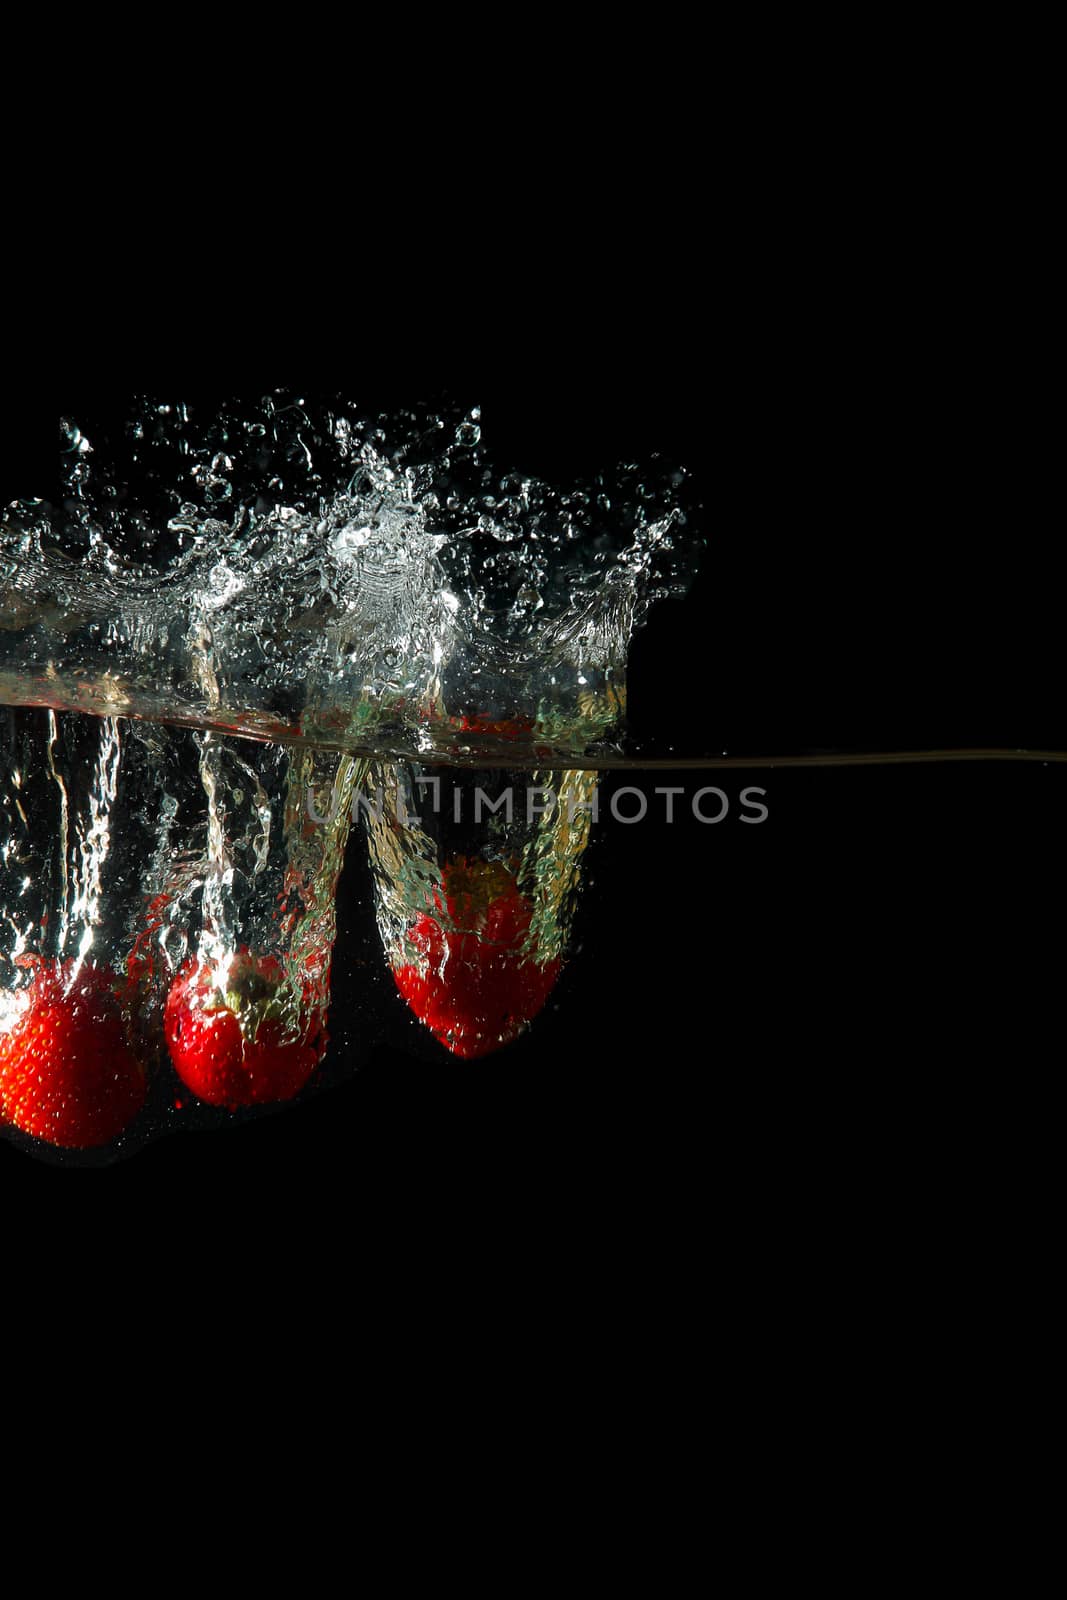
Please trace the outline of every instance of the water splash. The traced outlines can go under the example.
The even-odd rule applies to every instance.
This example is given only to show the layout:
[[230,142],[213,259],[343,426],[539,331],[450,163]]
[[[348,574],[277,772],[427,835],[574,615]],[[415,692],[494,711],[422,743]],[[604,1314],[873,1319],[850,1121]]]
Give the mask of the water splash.
[[439,415],[424,407],[371,418],[342,400],[313,404],[278,393],[253,406],[223,406],[207,415],[189,406],[144,401],[135,406],[122,435],[95,446],[75,422],[65,423],[66,467],[62,502],[18,501],[0,522],[0,700],[151,719],[377,755],[430,756],[475,763],[561,761],[607,747],[623,731],[626,646],[651,601],[682,588],[691,575],[694,541],[687,526],[685,472],[654,461],[563,488],[493,466],[483,449],[479,408]]
[[[0,1089],[46,970],[69,976],[68,956],[92,969],[85,1006],[105,1005],[110,1039],[121,994],[126,1044],[148,1068],[156,1106],[180,1081],[211,1106],[257,1105],[297,1093],[322,1056],[336,922],[336,895],[353,801],[382,782],[391,798],[366,816],[379,928],[396,987],[432,1033],[456,1056],[483,1056],[512,1040],[546,1002],[566,957],[596,785],[595,762],[617,751],[624,731],[627,644],[652,600],[685,588],[695,553],[683,472],[655,462],[562,488],[492,465],[483,448],[479,410],[441,414],[424,407],[375,418],[340,400],[314,405],[277,392],[254,406],[195,407],[140,401],[118,437],[68,421],[60,496],[15,503],[0,520],[0,698],[20,707],[0,722],[11,754],[0,795]],[[500,815],[469,831],[417,820],[417,796],[433,762],[467,765],[466,785],[497,797],[511,774],[559,796],[548,816]],[[123,1115],[139,1102],[128,1082]]]

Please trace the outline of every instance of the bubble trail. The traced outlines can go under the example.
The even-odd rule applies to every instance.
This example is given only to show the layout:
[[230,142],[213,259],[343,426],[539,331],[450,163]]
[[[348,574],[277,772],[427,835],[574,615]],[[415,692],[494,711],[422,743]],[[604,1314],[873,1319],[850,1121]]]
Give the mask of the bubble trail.
[[454,789],[442,808],[440,776],[414,764],[383,764],[369,767],[363,811],[375,880],[377,917],[386,957],[398,990],[420,1022],[453,1055],[470,1060],[490,1054],[517,1038],[546,1004],[565,959],[596,799],[596,775],[587,771],[562,773],[489,771],[451,775]]
[[[0,713],[0,1127],[52,1151],[122,1150],[184,1123],[197,1103],[233,1109],[292,1097],[313,1076],[325,1053],[338,886],[361,764],[347,754],[278,747],[166,727],[12,707]],[[328,821],[313,822],[305,801],[316,792]]]

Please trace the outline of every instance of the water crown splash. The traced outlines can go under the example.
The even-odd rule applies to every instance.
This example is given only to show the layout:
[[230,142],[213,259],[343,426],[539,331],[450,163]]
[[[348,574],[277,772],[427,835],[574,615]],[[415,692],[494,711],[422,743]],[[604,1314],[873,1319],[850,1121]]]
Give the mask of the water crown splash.
[[626,651],[633,630],[653,598],[683,589],[692,568],[680,469],[622,466],[611,476],[563,489],[491,465],[483,453],[479,409],[442,415],[416,410],[392,415],[388,429],[339,403],[311,406],[276,394],[248,413],[232,406],[206,417],[187,407],[143,403],[104,463],[76,423],[66,423],[65,497],[59,510],[43,501],[17,501],[0,522],[0,701],[165,721],[289,742],[473,764],[559,762],[617,750],[624,720]]

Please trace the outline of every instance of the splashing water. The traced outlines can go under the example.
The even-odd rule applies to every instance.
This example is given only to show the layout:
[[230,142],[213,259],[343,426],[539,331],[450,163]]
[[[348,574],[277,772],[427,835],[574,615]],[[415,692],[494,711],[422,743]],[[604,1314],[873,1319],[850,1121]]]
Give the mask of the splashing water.
[[[156,1132],[187,1097],[229,1110],[293,1097],[314,1074],[324,1051],[338,888],[351,820],[362,809],[383,950],[399,996],[454,1057],[483,1056],[514,1039],[545,1004],[565,960],[595,797],[597,760],[617,751],[624,731],[626,647],[651,601],[686,587],[694,551],[683,502],[685,474],[657,463],[561,490],[488,463],[477,409],[440,415],[427,408],[369,418],[341,400],[314,406],[277,392],[256,405],[213,410],[141,401],[119,438],[89,438],[67,421],[62,491],[56,502],[20,500],[0,519],[0,703],[5,761],[0,776],[0,1120],[63,1149],[137,1138],[146,1090]],[[422,789],[442,761],[457,767],[456,790],[489,800],[486,820],[417,816]],[[554,791],[555,805],[534,815],[500,808],[504,789]],[[70,1080],[70,1061],[90,1063],[81,1082]]]
[[104,460],[74,422],[65,423],[65,494],[59,509],[42,500],[16,502],[0,523],[0,701],[145,718],[376,755],[423,756],[481,765],[560,762],[616,748],[625,710],[625,661],[630,635],[653,599],[682,589],[693,571],[680,469],[624,467],[567,490],[491,466],[483,452],[479,409],[443,416],[419,409],[371,419],[341,401],[313,406],[277,393],[253,408],[225,407],[207,417],[184,405],[141,403]]

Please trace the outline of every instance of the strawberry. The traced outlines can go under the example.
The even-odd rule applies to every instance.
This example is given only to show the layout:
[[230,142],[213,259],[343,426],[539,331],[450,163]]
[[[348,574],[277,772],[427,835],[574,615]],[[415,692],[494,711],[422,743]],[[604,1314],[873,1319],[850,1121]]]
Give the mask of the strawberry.
[[445,867],[441,886],[451,927],[444,929],[433,915],[423,914],[408,931],[406,944],[416,953],[417,960],[392,966],[398,990],[419,1019],[450,1052],[467,1060],[484,1056],[512,1041],[543,1007],[562,967],[558,957],[541,965],[524,946],[533,911],[529,900],[519,892],[513,874],[501,864],[457,857]]
[[[521,714],[511,718],[493,721],[477,713],[472,715],[463,715],[459,720],[459,731],[487,734],[502,740],[515,741],[526,738],[532,732],[534,725],[532,720],[529,716]],[[452,718],[453,726],[457,719]]]
[[12,1026],[0,1036],[0,1110],[19,1129],[60,1148],[82,1149],[108,1144],[128,1126],[145,1102],[144,1068],[131,1050],[113,975],[94,966],[69,961],[40,965]]
[[291,993],[280,961],[241,949],[231,958],[224,994],[218,989],[212,968],[193,957],[183,965],[170,988],[164,1014],[164,1033],[172,1061],[183,1082],[204,1102],[231,1109],[292,1099],[304,1086],[324,1053],[327,1041],[321,1011],[305,1002],[295,1018]]

